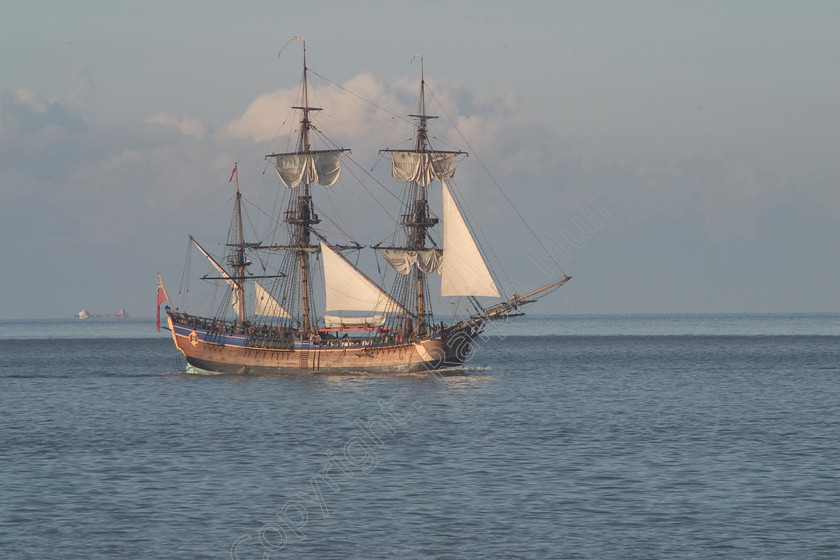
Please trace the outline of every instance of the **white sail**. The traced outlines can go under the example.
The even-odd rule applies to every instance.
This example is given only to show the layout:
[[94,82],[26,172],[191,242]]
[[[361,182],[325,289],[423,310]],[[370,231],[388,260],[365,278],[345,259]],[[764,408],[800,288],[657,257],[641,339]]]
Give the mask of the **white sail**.
[[429,274],[437,270],[440,274],[439,268],[442,261],[442,251],[434,249],[419,251],[414,251],[398,249],[380,249],[381,253],[390,266],[397,272],[402,275],[407,275],[411,273],[412,267],[416,266],[420,270],[425,273]]
[[392,151],[392,177],[414,182],[426,187],[432,180],[436,178],[442,181],[453,177],[455,172],[454,158],[459,153],[451,152],[426,152],[404,151]]
[[315,182],[327,187],[333,186],[339,177],[340,171],[340,157],[342,150],[330,150],[317,152],[281,154],[274,156],[276,160],[276,172],[287,187],[295,188],[302,182],[309,184]]
[[441,277],[441,296],[480,296],[501,297],[493,279],[445,181],[442,181],[443,203],[443,244],[444,258],[440,269]]
[[326,303],[326,311],[358,311],[371,313],[400,312],[406,312],[404,308],[389,295],[355,267],[340,254],[322,242],[321,247],[325,279]]
[[286,318],[293,318],[259,283],[254,282],[255,293],[254,310],[254,315]]
[[219,272],[232,289],[232,305],[234,309],[239,310],[240,296],[242,290],[236,282],[228,273],[195,239],[191,237],[191,239],[195,245],[205,256],[208,260]]

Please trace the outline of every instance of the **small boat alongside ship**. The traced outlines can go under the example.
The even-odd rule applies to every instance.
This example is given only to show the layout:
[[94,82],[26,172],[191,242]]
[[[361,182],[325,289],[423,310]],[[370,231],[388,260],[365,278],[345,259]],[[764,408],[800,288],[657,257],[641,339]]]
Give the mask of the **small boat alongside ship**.
[[[185,357],[188,374],[271,374],[287,372],[330,370],[376,372],[410,372],[462,365],[469,355],[474,341],[488,322],[520,314],[520,308],[559,288],[571,278],[565,275],[524,295],[503,296],[450,188],[456,162],[466,156],[466,152],[434,150],[427,126],[432,116],[426,114],[425,81],[421,71],[419,110],[415,116],[414,144],[407,149],[385,149],[380,152],[391,159],[391,176],[401,183],[403,198],[392,245],[372,247],[391,269],[377,281],[363,271],[346,254],[367,248],[358,243],[334,243],[320,227],[322,207],[315,204],[319,189],[335,186],[342,169],[342,158],[349,150],[330,143],[311,119],[321,108],[310,105],[305,43],[300,103],[294,108],[300,115],[294,150],[265,155],[274,165],[286,203],[276,220],[282,239],[272,234],[261,240],[246,240],[238,165],[234,166],[229,183],[235,181],[233,212],[224,258],[216,258],[191,235],[190,246],[202,254],[214,271],[202,278],[227,288],[214,317],[166,306],[167,321],[175,346]],[[439,274],[440,295],[445,298],[468,298],[474,312],[448,323],[436,319],[431,309],[430,279]],[[282,255],[275,269],[252,272],[252,253]],[[428,190],[439,184],[443,206],[440,219],[429,209]],[[158,330],[160,305],[170,299],[159,275],[158,290]],[[478,297],[496,299],[492,305],[480,306]],[[443,231],[440,239],[433,234],[440,221]]]

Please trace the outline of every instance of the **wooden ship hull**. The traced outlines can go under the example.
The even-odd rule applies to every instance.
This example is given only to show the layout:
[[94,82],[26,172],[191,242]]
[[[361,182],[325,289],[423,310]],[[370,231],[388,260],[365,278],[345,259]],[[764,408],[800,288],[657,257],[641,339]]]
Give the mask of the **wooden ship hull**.
[[469,327],[454,327],[439,331],[433,335],[402,342],[334,338],[321,341],[295,340],[282,341],[275,337],[240,329],[215,328],[190,324],[190,321],[176,322],[170,314],[168,322],[176,348],[185,356],[188,374],[243,374],[262,375],[324,371],[368,372],[373,373],[405,373],[429,371],[463,365],[477,332]]

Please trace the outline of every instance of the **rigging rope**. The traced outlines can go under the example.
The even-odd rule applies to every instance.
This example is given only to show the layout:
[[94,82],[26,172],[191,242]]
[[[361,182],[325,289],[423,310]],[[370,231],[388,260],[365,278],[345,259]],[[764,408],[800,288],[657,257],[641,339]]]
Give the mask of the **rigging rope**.
[[427,84],[426,89],[435,100],[449,120],[454,129],[468,148],[478,161],[494,185],[529,231],[534,239],[557,268],[560,273],[566,276],[559,264],[552,254],[533,230],[501,187],[482,160],[461,132],[452,118]]
[[394,113],[387,109],[347,89],[310,69],[308,69],[309,73],[315,75],[351,96],[388,114],[395,118],[402,120],[409,124],[413,124],[406,116]]

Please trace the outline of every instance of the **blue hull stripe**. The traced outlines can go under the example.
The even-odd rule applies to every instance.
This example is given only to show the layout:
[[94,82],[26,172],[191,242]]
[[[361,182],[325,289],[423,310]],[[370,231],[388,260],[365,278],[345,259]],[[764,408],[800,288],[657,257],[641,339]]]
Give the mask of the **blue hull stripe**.
[[214,331],[213,332],[201,329],[193,329],[184,325],[173,324],[174,330],[176,334],[188,337],[193,331],[197,334],[200,340],[212,343],[244,347],[248,345],[249,335],[229,333]]

